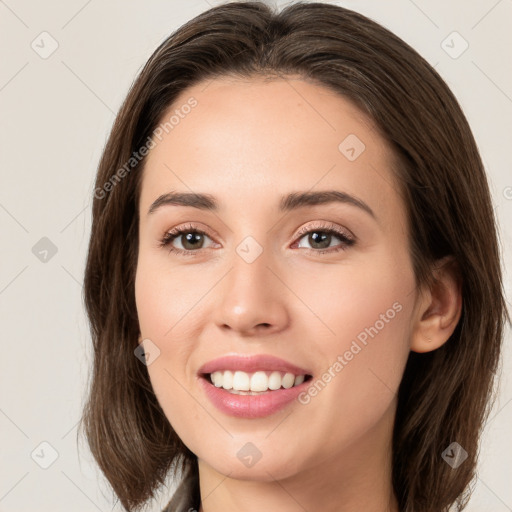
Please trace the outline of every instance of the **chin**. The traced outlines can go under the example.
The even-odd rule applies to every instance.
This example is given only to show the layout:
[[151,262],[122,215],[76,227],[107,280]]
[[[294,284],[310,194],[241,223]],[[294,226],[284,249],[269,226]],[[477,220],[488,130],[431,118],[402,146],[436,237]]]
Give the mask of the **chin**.
[[[233,452],[233,456],[227,456],[224,450],[221,457],[214,454],[210,454],[205,458],[199,457],[203,464],[207,464],[219,473],[234,479],[249,481],[271,482],[275,480],[285,479],[299,473],[301,470],[302,463],[298,463],[296,454],[289,458],[283,458],[283,454],[279,450],[267,447],[271,454],[266,456],[263,450],[258,456],[256,450],[247,443],[241,450],[238,446]],[[250,452],[254,450],[251,458]]]

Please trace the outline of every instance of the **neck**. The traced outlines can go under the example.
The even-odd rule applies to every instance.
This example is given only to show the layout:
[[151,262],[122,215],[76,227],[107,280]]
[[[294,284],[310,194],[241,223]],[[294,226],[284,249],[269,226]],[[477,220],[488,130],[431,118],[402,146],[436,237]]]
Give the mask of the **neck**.
[[305,468],[286,478],[279,478],[278,469],[266,472],[265,480],[241,480],[228,477],[218,472],[203,460],[198,459],[201,500],[200,512],[232,512],[242,510],[246,512],[260,512],[264,510],[278,510],[282,512],[302,512],[306,510],[320,510],[327,512],[399,512],[397,501],[393,491],[391,467],[392,457],[391,442],[395,408],[391,406],[380,422],[362,436],[348,448],[335,454],[330,459],[319,461],[315,464],[305,464]]

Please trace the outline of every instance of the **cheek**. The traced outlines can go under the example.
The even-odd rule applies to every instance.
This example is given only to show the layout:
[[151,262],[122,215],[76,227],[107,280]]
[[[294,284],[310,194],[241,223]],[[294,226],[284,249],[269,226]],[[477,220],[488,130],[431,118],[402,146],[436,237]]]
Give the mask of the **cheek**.
[[159,260],[140,254],[135,281],[135,296],[137,312],[142,338],[151,340],[158,350],[158,355],[147,368],[154,392],[168,419],[181,417],[183,410],[187,410],[188,421],[194,420],[195,413],[190,407],[190,395],[184,390],[191,387],[191,374],[189,369],[190,356],[197,347],[198,333],[194,332],[198,325],[193,319],[196,313],[193,307],[199,297],[197,287],[202,284],[184,278],[185,274],[171,271],[168,265],[164,267]]
[[182,322],[190,311],[200,292],[201,282],[184,279],[184,273],[173,269],[170,265],[166,265],[160,258],[151,258],[142,254],[139,259],[135,282],[135,297],[137,310],[141,331],[144,337],[160,339],[169,339],[172,335],[176,335]]
[[410,319],[409,305],[414,298],[414,276],[407,260],[403,257],[403,264],[399,265],[394,254],[382,252],[363,258],[355,264],[319,267],[312,277],[311,268],[297,268],[287,277],[293,284],[293,291],[305,306],[303,319],[310,318],[310,336],[316,326],[318,338],[306,340],[315,345],[329,347],[329,352],[343,349],[349,341],[358,338],[363,342],[371,337],[368,331],[382,339],[386,339],[388,348],[390,344],[403,342],[405,335],[403,331],[404,327]]
[[[344,416],[347,411],[359,411],[363,414],[368,413],[367,422],[382,413],[389,405],[398,389],[409,352],[410,325],[413,313],[414,289],[414,275],[405,256],[401,261],[390,252],[390,256],[382,255],[359,267],[343,268],[336,272],[317,273],[314,280],[315,288],[310,287],[312,280],[302,279],[301,296],[307,297],[307,304],[321,320],[323,325],[313,318],[324,334],[311,342],[315,345],[315,352],[323,361],[324,373],[319,378],[318,388],[324,396],[325,401],[339,404],[334,414]],[[310,292],[306,294],[308,283]]]

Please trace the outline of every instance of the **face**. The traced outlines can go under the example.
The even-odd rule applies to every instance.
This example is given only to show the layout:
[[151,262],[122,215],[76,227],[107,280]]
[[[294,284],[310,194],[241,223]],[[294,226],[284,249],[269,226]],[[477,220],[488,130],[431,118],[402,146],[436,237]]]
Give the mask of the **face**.
[[[323,87],[297,79],[268,81],[218,79],[186,89],[162,118],[165,123],[178,110],[171,128],[159,131],[147,158],[141,183],[139,249],[135,289],[141,336],[150,354],[148,370],[154,391],[172,427],[203,465],[236,478],[262,480],[282,478],[342,460],[349,464],[385,443],[391,432],[397,391],[406,362],[417,296],[409,249],[405,208],[393,176],[391,151],[370,121],[349,101]],[[201,201],[171,199],[168,193],[207,194]]]

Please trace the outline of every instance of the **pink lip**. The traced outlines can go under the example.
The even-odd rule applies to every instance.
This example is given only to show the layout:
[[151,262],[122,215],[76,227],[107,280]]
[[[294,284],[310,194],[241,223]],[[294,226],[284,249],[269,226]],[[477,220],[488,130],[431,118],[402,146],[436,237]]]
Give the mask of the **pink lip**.
[[277,357],[263,354],[252,356],[225,356],[209,362],[202,366],[198,372],[200,384],[206,395],[216,408],[225,414],[241,418],[259,418],[271,415],[282,409],[294,401],[300,393],[304,391],[310,384],[311,378],[292,388],[275,390],[255,395],[243,395],[233,394],[222,388],[218,388],[212,384],[207,374],[217,371],[228,370],[234,371],[239,370],[249,373],[257,371],[277,371],[293,373],[295,375],[312,375],[311,371],[299,367]]
[[244,371],[248,373],[258,371],[279,371],[292,373],[295,375],[311,374],[310,370],[304,369],[290,363],[280,358],[266,354],[259,354],[261,355],[245,356],[233,355],[221,357],[211,361],[202,366],[198,372],[200,375],[226,370],[237,371],[235,370]]
[[305,390],[311,383],[311,379],[291,388],[265,392],[257,395],[239,395],[230,393],[222,388],[218,388],[205,378],[201,377],[199,381],[206,395],[214,405],[222,412],[228,415],[240,418],[261,418],[273,414],[287,406],[297,398],[299,394]]

